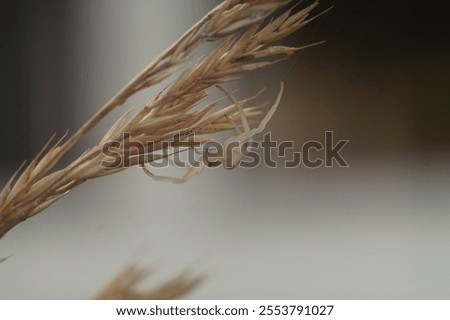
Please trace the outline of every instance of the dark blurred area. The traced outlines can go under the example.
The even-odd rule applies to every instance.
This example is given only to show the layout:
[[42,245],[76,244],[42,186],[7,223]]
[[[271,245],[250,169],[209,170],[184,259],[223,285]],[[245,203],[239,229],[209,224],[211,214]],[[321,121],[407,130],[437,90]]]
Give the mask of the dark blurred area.
[[[291,101],[302,95],[308,97],[312,110],[308,113],[308,104],[301,106],[290,103],[289,109],[304,108],[303,121],[320,131],[334,129],[351,138],[351,146],[360,150],[373,148],[378,149],[405,149],[442,151],[450,146],[450,91],[448,87],[450,80],[450,22],[445,10],[436,5],[428,5],[423,2],[402,0],[385,3],[369,1],[344,0],[340,1],[321,1],[321,10],[334,6],[332,10],[290,40],[291,45],[326,40],[325,44],[301,52],[297,62],[288,67],[289,74],[287,95],[292,94]],[[289,84],[295,76],[297,84]],[[286,127],[286,123],[278,123],[279,127]]]
[[[277,114],[271,129],[280,130],[283,139],[298,135],[298,127],[302,127],[304,139],[310,139],[326,130],[335,130],[345,138],[351,139],[353,151],[361,152],[367,149],[387,150],[392,148],[447,149],[450,145],[450,104],[449,43],[450,25],[445,9],[415,1],[402,0],[386,3],[364,2],[353,0],[321,1],[320,11],[334,5],[332,10],[289,40],[293,46],[326,39],[327,43],[302,52],[275,72],[287,80],[286,98],[291,102],[285,106],[287,118]],[[39,147],[34,145],[37,141],[42,142],[53,133],[63,134],[71,122],[64,116],[70,105],[66,93],[65,71],[67,47],[64,20],[64,2],[46,0],[1,0],[0,5],[0,71],[1,77],[0,98],[3,104],[0,110],[0,146],[3,151],[0,160],[3,165],[16,164],[33,155]],[[294,103],[302,99],[302,106]],[[38,139],[31,139],[37,135],[43,135]]]
[[316,59],[322,61],[331,61],[325,57],[336,57],[329,67],[351,68],[351,72],[355,75],[380,86],[384,84],[395,86],[397,84],[405,90],[408,107],[405,111],[409,111],[413,121],[414,143],[418,146],[428,148],[448,147],[450,143],[450,91],[448,87],[450,80],[450,40],[450,22],[444,8],[434,5],[429,5],[421,1],[409,1],[401,0],[387,3],[348,1],[337,1],[334,14],[330,14],[319,31],[322,37],[330,39],[330,45],[317,55]]
[[28,111],[30,106],[27,73],[27,59],[28,41],[27,37],[28,33],[28,18],[31,13],[24,10],[23,5],[20,1],[1,1],[0,6],[0,98],[2,104],[0,111],[0,144],[2,152],[0,158],[1,164],[10,164],[21,161],[29,156],[29,131],[27,130],[29,126]]
[[0,110],[0,145],[3,151],[0,158],[0,163],[14,166],[26,159],[30,159],[54,133],[62,135],[68,127],[64,114],[70,107],[65,99],[64,80],[68,76],[65,72],[63,45],[65,37],[64,15],[63,14],[64,2],[58,1],[33,0],[9,1],[4,0],[0,1],[0,77],[1,81],[0,98],[3,104]]

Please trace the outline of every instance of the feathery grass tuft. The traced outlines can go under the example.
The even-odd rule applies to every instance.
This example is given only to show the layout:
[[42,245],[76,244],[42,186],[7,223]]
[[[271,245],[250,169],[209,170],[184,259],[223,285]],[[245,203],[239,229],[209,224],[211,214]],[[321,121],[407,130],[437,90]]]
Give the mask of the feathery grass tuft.
[[[318,4],[317,0],[294,15],[289,5],[293,0],[226,0],[206,15],[126,85],[74,134],[54,142],[52,138],[28,165],[18,169],[0,194],[0,238],[16,225],[42,211],[84,181],[122,171],[127,167],[140,165],[148,175],[154,177],[144,165],[162,157],[158,151],[164,151],[164,141],[188,142],[193,135],[199,142],[212,141],[211,134],[230,131],[228,141],[236,140],[242,142],[252,138],[255,134],[261,132],[275,111],[281,97],[283,85],[275,102],[268,112],[264,112],[257,106],[248,106],[252,99],[238,100],[222,86],[247,73],[270,65],[294,53],[299,49],[273,44],[304,26],[313,19],[308,16]],[[122,105],[137,92],[161,82],[181,71],[179,76],[135,114],[126,113],[115,122],[97,145],[92,146],[70,164],[59,170],[54,169],[64,155],[89,131],[94,127],[112,110]],[[112,168],[100,165],[107,159],[101,148],[108,141],[118,141],[123,148],[121,156],[130,165]],[[135,148],[126,147],[124,133],[130,133],[129,138],[145,144],[144,157],[137,154]],[[215,48],[206,55],[193,61],[196,49],[207,41],[216,44]],[[225,99],[212,102],[205,101],[214,92],[220,92]],[[262,117],[261,123],[254,128],[250,128],[251,120]],[[200,171],[196,170],[187,173],[182,182]],[[222,102],[230,99],[229,106],[220,107]],[[275,18],[269,19],[281,11]]]
[[138,287],[151,273],[149,269],[143,269],[132,265],[126,268],[109,284],[103,289],[99,293],[95,298],[99,300],[166,300],[178,298],[193,289],[202,282],[203,278],[199,277],[192,277],[187,273],[183,273],[159,286],[150,290],[139,290]]

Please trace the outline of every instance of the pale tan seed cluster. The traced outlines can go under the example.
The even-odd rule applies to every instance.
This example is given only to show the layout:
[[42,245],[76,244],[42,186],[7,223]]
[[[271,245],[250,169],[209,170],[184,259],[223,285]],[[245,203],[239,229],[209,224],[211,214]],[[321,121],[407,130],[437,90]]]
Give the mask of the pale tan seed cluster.
[[[123,166],[114,168],[102,166],[103,161],[108,160],[101,148],[107,141],[118,141],[123,148],[117,148],[130,166],[141,165],[160,159],[164,141],[188,143],[193,135],[198,142],[212,141],[210,134],[229,131],[228,141],[245,141],[262,131],[274,112],[280,100],[283,86],[272,108],[265,112],[257,105],[248,105],[255,97],[239,100],[222,86],[253,70],[265,67],[293,54],[299,49],[273,44],[305,26],[311,20],[310,13],[318,4],[317,0],[294,14],[290,8],[295,1],[291,0],[225,0],[192,27],[178,40],[145,68],[123,88],[75,133],[56,142],[52,138],[42,150],[27,166],[23,165],[9,181],[0,194],[0,239],[17,224],[40,212],[84,181],[124,170]],[[84,135],[94,127],[112,110],[122,105],[133,95],[139,91],[169,79],[169,77],[176,77],[168,86],[134,115],[127,113],[115,122],[97,145],[90,148],[63,169],[55,170],[61,159]],[[139,294],[125,288],[132,287],[142,273],[128,268],[109,290],[99,297],[132,297]],[[132,140],[142,142],[145,147],[144,154],[137,154],[135,149],[125,148],[124,132],[129,133]],[[195,59],[196,48],[208,42],[216,45],[207,55]],[[207,98],[214,92],[220,92],[223,98],[207,103]],[[252,121],[259,116],[264,117],[258,126],[251,128]],[[182,182],[199,172],[198,168],[184,175]],[[112,293],[117,286],[121,288],[122,295]],[[144,167],[145,173],[156,178],[149,170]],[[150,293],[144,293],[142,297],[151,297]],[[229,106],[220,105],[229,100]],[[224,157],[223,162],[229,161]],[[191,286],[187,284],[182,288]]]
[[[291,9],[286,11],[268,23],[262,24],[270,15],[289,4],[291,0],[229,0],[222,3],[203,18],[121,90],[74,134],[66,140],[62,139],[53,145],[48,144],[23,171],[14,175],[4,188],[0,195],[0,237],[18,223],[40,212],[80,183],[93,178],[114,173],[125,168],[106,168],[100,164],[106,159],[101,147],[108,140],[122,141],[124,132],[129,132],[133,140],[140,141],[147,146],[151,142],[152,152],[162,147],[162,142],[177,137],[182,140],[193,134],[197,136],[233,129],[240,133],[239,140],[249,139],[256,131],[250,132],[246,118],[256,116],[262,113],[254,107],[244,108],[244,103],[249,101],[236,101],[229,106],[211,113],[220,101],[209,103],[194,111],[193,107],[201,103],[210,93],[209,89],[219,84],[228,82],[248,72],[264,67],[277,61],[272,59],[288,56],[295,52],[295,48],[270,45],[275,41],[279,40],[299,29],[310,21],[307,16],[317,6],[316,2],[295,14],[291,14]],[[132,95],[145,88],[161,82],[180,69],[184,70],[179,77],[131,118],[125,115],[114,124],[99,144],[88,150],[64,169],[51,172],[63,155],[107,114],[113,109],[121,105]],[[196,48],[206,41],[218,41],[217,47],[208,54],[193,63],[191,58]],[[135,165],[154,160],[161,155],[148,152],[146,157],[137,157],[134,150],[125,150],[123,156],[128,158],[130,165]],[[189,61],[191,63],[188,68],[183,69]]]

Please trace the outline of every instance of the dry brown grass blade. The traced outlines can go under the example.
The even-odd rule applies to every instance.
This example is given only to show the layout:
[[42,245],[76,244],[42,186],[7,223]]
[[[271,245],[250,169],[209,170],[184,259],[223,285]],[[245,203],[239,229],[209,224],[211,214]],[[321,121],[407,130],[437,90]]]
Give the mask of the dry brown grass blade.
[[1,263],[9,259],[11,256],[7,256],[9,257],[0,258],[0,263]]
[[[77,131],[66,139],[62,139],[38,155],[17,177],[13,177],[0,194],[0,238],[16,225],[41,211],[75,187],[87,180],[115,173],[128,167],[107,167],[101,165],[107,158],[102,151],[104,143],[113,140],[119,143],[120,156],[128,166],[143,165],[160,157],[157,152],[164,151],[164,141],[177,139],[181,142],[189,137],[196,135],[230,131],[228,140],[246,141],[263,129],[276,108],[272,108],[257,128],[250,128],[250,124],[260,113],[246,106],[247,99],[231,98],[232,105],[221,109],[220,105],[211,104],[207,99],[212,92],[217,92],[216,85],[222,85],[247,73],[274,63],[293,53],[298,49],[277,45],[272,42],[283,38],[305,25],[311,12],[317,5],[317,0],[294,15],[287,6],[294,0],[226,0],[209,13],[145,68],[123,88]],[[68,165],[55,172],[54,168],[64,154],[111,111],[121,105],[138,91],[162,81],[180,70],[180,75],[147,104],[133,115],[127,113],[116,121],[101,140]],[[124,137],[125,132],[132,134],[127,138],[145,143],[144,155],[139,155],[128,146]],[[198,58],[194,56],[196,49],[207,41],[216,45],[210,53]],[[276,13],[280,13],[278,17],[268,20]],[[205,141],[205,137],[198,137],[198,141]],[[275,104],[279,103],[280,95]],[[192,171],[187,177],[193,176]]]
[[203,281],[203,277],[193,277],[185,272],[153,289],[147,290],[141,290],[137,287],[151,274],[150,270],[139,268],[136,266],[128,266],[109,284],[96,295],[95,299],[102,300],[162,300],[175,299],[180,297],[191,291],[199,284]]

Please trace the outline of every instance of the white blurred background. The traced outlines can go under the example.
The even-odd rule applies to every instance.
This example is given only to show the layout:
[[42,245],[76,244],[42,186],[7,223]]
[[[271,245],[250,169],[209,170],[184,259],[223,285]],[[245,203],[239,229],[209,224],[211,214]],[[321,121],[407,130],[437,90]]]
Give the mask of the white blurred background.
[[[446,58],[445,51],[428,52],[405,43],[390,45],[410,34],[409,17],[418,24],[412,11],[402,19],[393,19],[402,12],[400,6],[378,12],[369,5],[337,1],[335,10],[287,41],[294,47],[326,39],[328,44],[302,52],[295,58],[243,80],[242,95],[251,95],[258,87],[269,86],[267,98],[275,97],[279,79],[286,80],[286,92],[278,111],[268,129],[277,140],[294,140],[297,146],[308,140],[323,140],[324,131],[335,131],[335,138],[351,140],[343,153],[351,168],[289,169],[210,169],[181,186],[154,182],[136,168],[83,184],[39,215],[15,227],[0,241],[0,256],[13,256],[0,265],[0,299],[67,299],[90,298],[125,266],[134,262],[154,268],[154,273],[147,286],[161,282],[188,268],[196,274],[209,275],[204,283],[185,297],[194,299],[450,299],[450,187],[448,121],[448,95],[442,90],[430,100],[424,80],[430,78],[430,90],[445,87],[446,71],[435,77],[428,69],[442,69]],[[2,95],[12,101],[2,107],[3,147],[0,176],[2,182],[11,174],[24,157],[31,157],[54,131],[61,136],[68,127],[72,132],[152,59],[220,1],[201,0],[177,1],[150,0],[40,1],[5,4],[2,14],[16,19],[7,20],[2,49]],[[157,91],[149,90],[128,101],[124,107],[113,114],[69,155],[67,162],[97,140],[115,117],[132,107],[142,106]],[[386,14],[390,32],[373,25],[376,14]],[[373,33],[386,41],[379,42],[357,31]],[[13,151],[18,144],[27,151]],[[324,1],[321,9],[334,3]],[[20,72],[10,67],[16,63]]]

